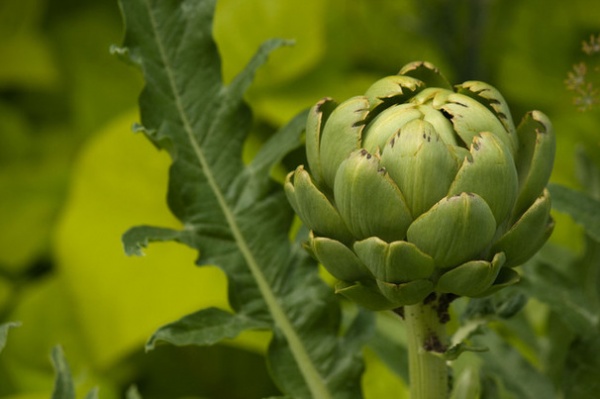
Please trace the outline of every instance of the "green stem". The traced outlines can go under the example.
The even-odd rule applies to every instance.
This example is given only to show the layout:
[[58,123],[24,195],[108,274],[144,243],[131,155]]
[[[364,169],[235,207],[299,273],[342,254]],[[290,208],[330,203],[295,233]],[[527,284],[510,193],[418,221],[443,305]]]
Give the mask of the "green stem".
[[445,359],[441,356],[447,348],[446,340],[447,340],[443,316],[439,311],[438,300],[404,307],[404,314],[407,330],[411,399],[448,399],[448,368]]

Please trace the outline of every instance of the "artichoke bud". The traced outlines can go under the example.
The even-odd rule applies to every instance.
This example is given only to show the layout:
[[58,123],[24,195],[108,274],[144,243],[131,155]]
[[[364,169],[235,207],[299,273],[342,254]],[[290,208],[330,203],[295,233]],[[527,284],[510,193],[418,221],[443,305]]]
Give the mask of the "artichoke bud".
[[420,302],[433,292],[475,297],[488,295],[519,280],[515,267],[528,260],[546,242],[554,226],[550,213],[550,196],[545,188],[552,170],[555,148],[554,134],[550,121],[539,111],[530,111],[516,129],[507,102],[495,88],[483,82],[471,81],[452,87],[433,65],[425,62],[414,62],[403,67],[398,74],[378,80],[365,93],[338,104],[330,98],[323,99],[312,108],[306,123],[306,147],[309,172],[300,166],[286,178],[285,191],[294,210],[311,231],[307,245],[311,253],[339,280],[336,292],[370,309],[388,309]]

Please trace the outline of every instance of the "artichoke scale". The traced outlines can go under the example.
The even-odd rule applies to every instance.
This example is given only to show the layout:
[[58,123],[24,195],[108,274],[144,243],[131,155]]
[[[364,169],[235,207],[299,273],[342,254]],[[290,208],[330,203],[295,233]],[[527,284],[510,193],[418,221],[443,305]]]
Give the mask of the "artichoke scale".
[[307,227],[321,235],[336,238],[344,242],[348,242],[352,240],[352,236],[339,214],[327,197],[313,183],[310,176],[303,166],[299,166],[295,171],[288,174],[284,187],[285,192],[291,205],[300,218]]
[[470,150],[471,157],[465,158],[449,190],[448,195],[457,195],[463,192],[469,192],[476,193],[485,200],[494,215],[497,225],[501,225],[505,219],[509,217],[516,199],[518,191],[518,177],[515,165],[509,149],[491,133],[484,132],[474,138]]
[[436,291],[444,293],[452,293],[461,296],[467,296],[471,297],[476,296],[489,288],[495,281],[506,259],[504,253],[500,252],[495,255],[491,262],[483,260],[475,260],[469,261],[450,270],[443,274],[438,280],[436,286]]
[[434,65],[428,62],[417,61],[409,63],[402,67],[398,74],[412,77],[421,80],[429,87],[438,87],[448,89],[452,89],[452,86],[449,82]]
[[377,280],[377,286],[384,296],[398,307],[402,306],[413,305],[421,302],[433,291],[434,285],[430,280],[422,279],[399,284],[389,283],[383,281]]
[[493,134],[505,144],[511,151],[511,155],[515,156],[517,151],[516,145],[511,138],[508,132],[500,120],[484,105],[470,97],[459,93],[453,93],[446,96],[443,103],[436,107],[441,112],[448,118],[454,127],[455,132],[462,140],[465,146],[469,146],[475,136],[482,132],[489,132]]
[[433,206],[430,210],[423,214],[412,223],[407,232],[407,240],[416,245],[419,249],[433,258],[437,267],[442,268],[453,267],[478,257],[491,242],[495,233],[496,225],[492,211],[483,199],[476,194],[468,193],[463,193],[456,196],[446,197]]
[[381,163],[386,169],[393,180],[397,184],[405,198],[413,217],[418,217],[446,195],[458,169],[458,163],[453,153],[443,141],[430,123],[417,119],[406,124],[384,149],[381,158]]
[[336,284],[335,290],[336,294],[340,294],[352,301],[368,309],[376,311],[385,310],[390,310],[398,307],[396,304],[386,298],[380,291],[374,282],[360,282],[350,283],[343,281],[341,281]]
[[309,243],[311,251],[323,266],[328,270],[331,275],[340,280],[351,282],[373,277],[370,272],[352,250],[347,247],[339,241],[324,237],[315,237],[314,234],[310,234]]
[[531,111],[525,115],[518,127],[517,132],[521,146],[517,162],[517,168],[519,175],[519,180],[520,192],[515,207],[515,216],[517,216],[531,205],[541,194],[544,188],[547,184],[552,170],[556,148],[554,131],[551,123],[547,117],[542,113],[538,111]]
[[361,149],[353,153],[340,166],[334,182],[334,198],[340,214],[348,227],[356,239],[363,239],[374,235],[388,241],[404,239],[408,227],[412,221],[411,214],[399,189],[390,178],[385,170],[380,167],[378,159],[365,150]]
[[371,153],[374,153],[384,148],[387,144],[402,127],[411,121],[422,117],[422,113],[411,104],[400,104],[391,106],[376,116],[366,127],[362,140],[362,147]]
[[325,123],[338,104],[331,98],[324,98],[311,108],[307,117],[305,142],[308,165],[314,180],[319,185],[323,184],[322,169],[320,155],[320,148],[321,134]]
[[398,284],[416,280],[429,278],[432,274],[434,270],[434,262],[432,258],[418,249],[415,245],[405,241],[397,241],[390,243],[385,242],[377,237],[371,237],[364,240],[355,242],[353,246],[354,250],[362,262],[371,272],[376,279],[386,282]]
[[507,255],[506,267],[514,267],[523,263],[533,256],[541,247],[551,235],[554,225],[553,221],[550,214],[551,208],[551,200],[548,190],[544,189],[543,193],[523,214],[512,226],[492,247],[492,251],[496,252],[501,251]]
[[325,183],[328,187],[333,187],[333,183],[339,166],[354,150],[360,148],[361,142],[362,132],[365,126],[364,123],[369,110],[369,106],[367,98],[363,96],[356,96],[340,104],[331,114],[324,126],[321,136],[319,154],[322,171],[323,179]]
[[455,86],[455,90],[459,93],[470,97],[482,104],[492,111],[504,126],[509,135],[510,140],[513,144],[514,148],[518,148],[518,139],[510,110],[506,101],[500,92],[494,87],[487,83],[479,81],[467,81]]
[[395,103],[402,103],[406,101],[417,92],[424,87],[424,83],[417,79],[408,76],[398,75],[392,75],[383,78],[377,81],[369,87],[365,93],[369,103],[371,110],[384,103],[392,101]]

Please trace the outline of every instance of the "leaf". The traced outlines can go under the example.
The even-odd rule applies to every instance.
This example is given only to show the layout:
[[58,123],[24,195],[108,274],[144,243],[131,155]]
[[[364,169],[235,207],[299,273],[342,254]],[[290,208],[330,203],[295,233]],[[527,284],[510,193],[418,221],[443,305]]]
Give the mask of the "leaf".
[[18,322],[8,322],[6,323],[0,324],[0,354],[4,348],[6,344],[8,333],[8,332],[11,328],[18,327],[22,324]]
[[75,389],[73,383],[69,366],[65,358],[63,350],[60,346],[55,346],[52,351],[51,355],[56,375],[55,380],[54,387],[51,399],[75,399],[76,397]]
[[[490,352],[482,353],[481,356],[484,360],[480,373],[483,373],[482,377],[494,379],[499,378],[504,386],[519,399],[555,398],[553,382],[536,369],[521,356],[517,350],[510,346],[500,338],[497,334],[490,331],[484,336],[480,337],[475,341],[479,344],[490,348]],[[489,397],[484,394],[482,397]]]
[[[55,346],[52,350],[51,356],[56,375],[51,399],[76,399],[76,393],[70,369],[68,364],[65,358],[63,350],[61,346]],[[98,399],[98,387],[93,388],[86,394],[85,399]]]
[[167,342],[177,346],[190,345],[212,345],[226,338],[234,338],[244,331],[250,329],[262,329],[270,327],[268,323],[256,321],[241,314],[234,314],[215,308],[208,308],[186,316],[176,322],[165,325],[155,332],[146,344],[146,350],[150,350],[154,349],[157,343],[161,341]]
[[564,374],[564,389],[566,398],[589,399],[597,399],[600,392],[600,381],[598,377],[600,374],[600,358],[598,354],[600,350],[600,338],[596,335],[584,340],[577,340],[569,349],[565,365]]
[[551,194],[552,198],[553,207],[559,211],[569,214],[576,223],[580,224],[593,239],[600,242],[600,202],[585,193],[576,191],[567,187],[555,184],[550,184],[548,188]]
[[[275,380],[285,393],[296,398],[360,398],[360,375],[363,366],[359,359],[359,343],[371,324],[367,318],[359,316],[360,323],[339,338],[340,310],[332,291],[319,279],[316,265],[297,244],[292,245],[287,237],[294,216],[281,187],[270,179],[269,172],[288,153],[300,145],[300,135],[306,116],[301,114],[268,141],[249,164],[244,165],[241,157],[244,141],[252,124],[250,112],[242,98],[257,69],[271,51],[286,43],[279,40],[267,41],[244,70],[226,87],[222,83],[220,59],[212,35],[212,18],[215,0],[171,2],[144,0],[122,0],[122,7],[126,24],[125,46],[117,51],[141,67],[147,83],[140,97],[140,108],[144,134],[158,147],[168,150],[173,160],[170,172],[168,203],[172,212],[183,224],[183,230],[140,227],[132,229],[122,237],[126,251],[133,254],[150,241],[175,240],[200,251],[197,265],[216,265],[226,272],[229,284],[229,302],[238,319],[231,319],[221,314],[223,321],[252,320],[246,327],[269,325],[275,332],[269,351],[269,364]],[[215,342],[235,332],[228,327],[217,331],[209,329],[197,336],[201,343]]]
[[533,296],[549,305],[565,322],[573,332],[586,336],[594,335],[600,325],[600,313],[594,301],[587,297],[581,285],[575,282],[567,275],[558,271],[552,264],[532,261],[524,267],[526,277],[522,282],[522,287]]
[[[173,228],[181,226],[164,205],[169,157],[167,153],[158,153],[143,135],[130,133],[132,119],[136,118],[137,112],[127,112],[105,125],[81,151],[74,166],[69,200],[64,206],[54,237],[53,248],[63,285],[55,289],[65,297],[66,308],[57,307],[73,317],[72,324],[78,339],[85,347],[85,359],[78,358],[82,351],[75,350],[70,357],[72,362],[92,362],[95,369],[110,369],[125,356],[142,346],[157,327],[194,311],[200,307],[217,307],[228,310],[226,291],[226,277],[217,267],[209,267],[199,270],[190,266],[196,255],[194,251],[171,242],[153,246],[146,257],[128,258],[123,255],[123,248],[118,238],[129,226],[143,222]],[[72,349],[71,343],[58,334],[44,338],[49,346],[42,348],[21,348],[33,357],[41,351],[48,351],[57,341]],[[40,305],[30,310],[47,316],[46,305]],[[256,343],[253,347],[266,347],[266,343]],[[104,332],[108,325],[112,334]],[[53,299],[57,294],[47,294]]]

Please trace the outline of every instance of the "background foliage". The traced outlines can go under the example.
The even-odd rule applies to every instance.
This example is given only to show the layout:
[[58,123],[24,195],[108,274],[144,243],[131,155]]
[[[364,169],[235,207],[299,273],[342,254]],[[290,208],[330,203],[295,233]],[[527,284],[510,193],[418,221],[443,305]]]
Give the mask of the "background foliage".
[[[217,268],[194,268],[194,251],[169,243],[151,246],[145,258],[126,258],[119,237],[132,225],[145,224],[178,227],[165,205],[168,156],[157,152],[142,136],[130,133],[130,124],[138,119],[136,100],[143,83],[138,72],[109,54],[109,45],[122,42],[121,18],[116,1],[25,0],[0,3],[0,188],[0,323],[19,320],[23,325],[10,329],[7,345],[0,355],[0,397],[45,399],[53,389],[54,373],[50,359],[51,348],[62,343],[80,395],[99,385],[101,398],[120,398],[133,382],[144,397],[258,398],[278,394],[266,372],[263,357],[268,336],[264,333],[246,333],[228,344],[207,348],[162,346],[144,355],[143,344],[156,328],[200,308],[212,306],[228,309],[225,277]],[[363,92],[373,80],[396,72],[406,62],[424,58],[436,64],[452,82],[478,78],[492,83],[506,96],[516,120],[533,107],[548,113],[557,131],[558,153],[552,181],[599,195],[590,165],[600,164],[599,109],[579,113],[564,82],[573,65],[586,59],[580,43],[600,31],[600,13],[593,0],[554,1],[532,0],[448,1],[220,0],[215,21],[215,37],[222,55],[225,80],[230,81],[264,40],[272,37],[295,38],[297,45],[274,52],[247,95],[256,118],[246,150],[250,154],[281,125],[325,95],[341,99]],[[542,369],[550,382],[533,386],[502,386],[491,377],[483,389],[496,392],[501,391],[544,397],[552,385],[571,380],[578,390],[565,397],[584,398],[597,392],[592,380],[598,368],[598,310],[586,295],[598,288],[598,245],[564,214],[555,213],[559,225],[546,251],[526,268],[527,277],[522,290],[533,297],[524,311],[481,338],[482,343],[516,360],[502,364],[489,357],[491,376],[509,372],[506,367],[534,374]],[[403,392],[405,367],[385,349],[384,342],[401,352],[400,338],[389,334],[397,320],[381,316],[376,340],[365,351],[368,368],[363,380],[366,398],[389,397],[389,391]],[[476,374],[489,372],[475,367],[479,360],[466,355],[463,368]],[[583,317],[565,320],[559,316],[575,314],[565,303],[578,303]],[[590,159],[575,163],[576,146],[584,148]],[[470,319],[473,323],[485,316],[484,307],[474,308]],[[588,287],[581,297],[572,296],[585,281]],[[512,353],[505,345],[508,340],[520,351]],[[588,173],[584,185],[577,176]]]

